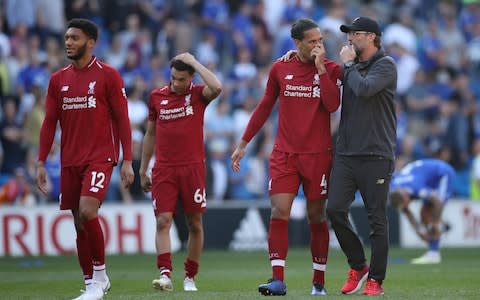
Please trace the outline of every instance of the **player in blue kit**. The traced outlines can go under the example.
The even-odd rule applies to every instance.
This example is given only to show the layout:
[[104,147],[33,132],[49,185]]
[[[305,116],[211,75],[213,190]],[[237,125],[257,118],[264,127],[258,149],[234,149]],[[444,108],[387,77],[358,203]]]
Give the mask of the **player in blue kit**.
[[[452,196],[453,188],[453,182],[455,175],[454,169],[447,163],[441,160],[435,159],[424,159],[415,161],[408,164],[404,167],[393,177],[391,185],[390,199],[392,206],[403,212],[415,230],[418,236],[428,243],[428,251],[422,256],[411,261],[414,264],[436,264],[441,262],[441,258],[439,248],[440,237],[442,232],[441,228],[442,222],[441,217],[444,207],[448,200]],[[412,199],[421,199],[422,203],[420,214],[421,225],[413,215],[408,205]],[[426,227],[426,231],[422,231],[422,225]]]

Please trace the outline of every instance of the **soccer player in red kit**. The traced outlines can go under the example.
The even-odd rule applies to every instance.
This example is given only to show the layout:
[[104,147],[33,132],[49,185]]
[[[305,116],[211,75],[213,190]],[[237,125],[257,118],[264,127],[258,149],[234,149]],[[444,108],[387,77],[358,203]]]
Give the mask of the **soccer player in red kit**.
[[[153,90],[150,95],[149,104],[149,116],[143,146],[140,170],[141,185],[146,192],[152,191],[154,212],[156,217],[156,234],[157,264],[160,274],[159,278],[152,281],[153,288],[165,291],[173,291],[171,277],[172,267],[170,237],[169,233],[177,203],[177,198],[181,200],[188,229],[187,256],[184,263],[185,273],[183,287],[185,291],[197,291],[194,278],[198,271],[200,257],[204,243],[202,215],[206,208],[205,179],[206,173],[203,130],[204,118],[204,112],[208,104],[220,94],[222,85],[213,73],[201,64],[190,53],[182,53],[173,58],[171,62],[171,79],[169,85]],[[155,163],[152,171],[151,178],[147,175],[148,164],[155,151]],[[193,84],[192,81],[195,70],[206,84]]]
[[307,213],[311,234],[310,244],[313,263],[312,295],[326,295],[324,274],[326,267],[329,243],[329,234],[325,209],[332,156],[332,142],[330,124],[330,114],[340,106],[340,91],[338,85],[341,75],[341,69],[336,63],[325,58],[325,51],[322,34],[317,24],[310,19],[299,19],[291,26],[291,35],[297,47],[294,57],[285,61],[280,60],[275,62],[270,71],[264,96],[254,111],[241,140],[231,157],[233,170],[238,171],[248,143],[260,129],[270,114],[277,98],[279,102],[278,131],[270,160],[269,170],[270,174],[269,191],[272,206],[268,237],[269,256],[272,268],[272,278],[265,284],[259,285],[259,292],[265,295],[285,295],[287,291],[284,281],[284,270],[288,247],[288,222],[292,204],[301,183],[307,199]]
[[68,209],[72,211],[77,238],[76,242],[79,262],[83,272],[86,289],[77,299],[102,299],[104,294],[110,287],[110,282],[106,273],[105,262],[105,246],[103,233],[99,222],[98,211],[108,187],[113,167],[119,162],[119,145],[122,144],[123,158],[121,177],[123,185],[127,187],[133,182],[134,174],[132,167],[131,130],[127,107],[127,99],[120,74],[116,70],[100,61],[92,54],[98,35],[98,27],[87,19],[73,19],[68,23],[65,38],[66,56],[73,62],[52,75],[49,84],[46,99],[46,112],[40,133],[40,143],[36,181],[40,190],[46,194],[46,172],[44,164],[55,136],[57,121],[61,129],[61,183],[60,210]]

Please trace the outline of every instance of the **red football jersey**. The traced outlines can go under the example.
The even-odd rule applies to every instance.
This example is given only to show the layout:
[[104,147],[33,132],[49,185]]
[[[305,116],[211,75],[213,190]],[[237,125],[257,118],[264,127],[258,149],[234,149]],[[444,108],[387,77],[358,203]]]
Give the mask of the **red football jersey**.
[[205,161],[204,136],[204,113],[209,101],[203,97],[202,92],[204,85],[197,85],[191,84],[189,89],[186,94],[181,95],[177,95],[167,86],[153,90],[150,95],[149,102],[149,121],[154,121],[156,125],[156,158],[155,165],[160,166],[164,166],[181,165]]
[[122,144],[124,160],[132,160],[131,137],[131,128],[128,116],[127,99],[122,79],[116,70],[93,57],[91,62],[81,70],[70,65],[54,73],[51,77],[46,98],[46,115],[40,133],[39,161],[45,161],[51,147],[55,133],[57,121],[60,121],[61,133],[61,160],[62,166],[78,166],[94,162],[109,162],[116,163],[119,158],[119,145]]
[[340,91],[339,87],[341,76],[341,69],[335,62],[325,59],[326,74],[319,75],[317,69],[313,63],[304,63],[296,56],[287,62],[276,61],[270,71],[264,96],[256,108],[249,122],[242,139],[247,142],[259,131],[270,114],[278,97],[279,100],[278,129],[274,147],[278,150],[291,153],[317,153],[326,151],[332,147],[330,123],[330,114],[338,109],[340,102]]

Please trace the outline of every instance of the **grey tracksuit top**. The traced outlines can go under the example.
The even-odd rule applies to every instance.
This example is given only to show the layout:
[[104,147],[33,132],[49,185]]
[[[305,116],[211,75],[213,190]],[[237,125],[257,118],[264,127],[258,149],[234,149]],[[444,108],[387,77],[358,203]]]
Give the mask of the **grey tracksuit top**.
[[369,60],[365,62],[356,61],[352,66],[344,69],[343,88],[341,118],[336,145],[336,154],[351,156],[378,156],[393,160],[395,156],[396,134],[395,94],[397,81],[397,72],[396,65],[392,58],[385,55],[383,49],[379,49],[377,53]]

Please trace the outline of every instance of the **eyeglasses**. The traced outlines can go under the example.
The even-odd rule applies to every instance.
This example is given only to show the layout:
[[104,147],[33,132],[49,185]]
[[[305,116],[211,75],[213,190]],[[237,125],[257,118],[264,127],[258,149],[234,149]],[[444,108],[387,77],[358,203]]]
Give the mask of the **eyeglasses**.
[[370,34],[370,32],[360,31],[351,31],[347,33],[349,35],[358,36],[362,34]]

